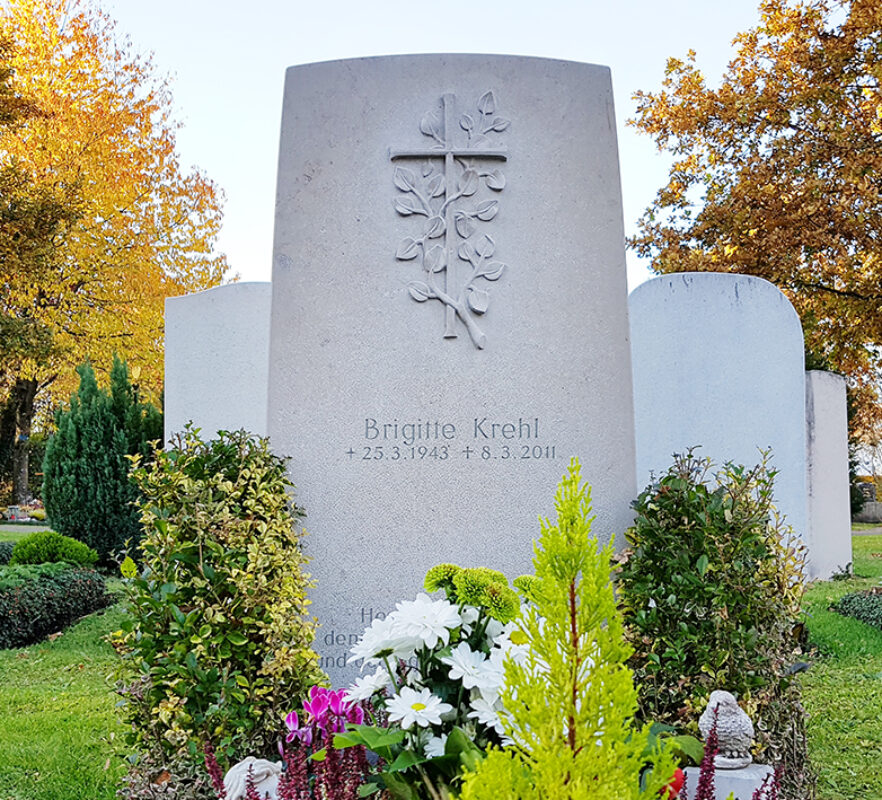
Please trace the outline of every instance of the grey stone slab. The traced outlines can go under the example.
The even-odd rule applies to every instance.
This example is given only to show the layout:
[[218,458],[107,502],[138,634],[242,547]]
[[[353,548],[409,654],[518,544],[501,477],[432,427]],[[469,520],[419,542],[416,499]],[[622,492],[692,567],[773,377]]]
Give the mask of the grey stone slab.
[[511,577],[529,571],[538,515],[553,515],[553,492],[571,457],[577,455],[594,490],[597,533],[605,540],[628,527],[635,490],[632,398],[620,190],[610,76],[603,66],[508,56],[430,55],[351,60],[292,67],[286,74],[275,231],[268,426],[275,451],[291,457],[291,473],[307,512],[308,549],[317,583],[312,607],[321,624],[317,645],[335,684],[353,677],[354,667],[343,667],[349,645],[371,619],[419,590],[426,569],[441,561],[496,567]]
[[230,284],[185,296],[167,298],[165,304],[165,402],[164,417],[166,442],[190,421],[202,429],[202,438],[212,438],[220,430],[237,430],[242,428],[258,435],[266,435],[271,289],[269,282],[247,282]]
[[[761,787],[768,776],[773,774],[774,770],[769,765],[751,764],[746,767],[732,770],[717,769],[714,776],[714,795],[717,800],[728,800],[731,794],[735,800],[752,800],[757,789]],[[688,767],[684,770],[686,777],[686,784],[685,789],[681,794],[683,800],[690,800],[695,797],[701,771],[696,767]]]
[[761,449],[773,449],[772,465],[778,470],[775,487],[776,504],[796,533],[807,542],[806,450],[804,345],[799,317],[785,296],[772,283],[750,276],[713,273],[687,273],[659,276],[637,287],[629,296],[634,384],[638,487],[647,486],[653,474],[662,475],[672,463],[672,455],[699,445],[698,454],[711,457],[718,465],[730,461],[750,466],[759,462]]
[[846,385],[844,377],[825,371],[811,370],[806,373],[806,429],[807,451],[808,540],[810,553],[809,571],[812,576],[828,580],[833,574],[842,573],[853,560],[852,554]]

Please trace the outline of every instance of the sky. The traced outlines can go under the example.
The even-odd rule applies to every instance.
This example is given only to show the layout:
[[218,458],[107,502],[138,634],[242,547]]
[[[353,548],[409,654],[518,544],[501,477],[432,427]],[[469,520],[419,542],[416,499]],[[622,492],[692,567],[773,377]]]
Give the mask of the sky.
[[[171,76],[176,116],[183,125],[177,136],[182,166],[197,166],[225,190],[224,225],[217,245],[242,280],[270,281],[276,172],[284,74],[286,67],[318,61],[392,54],[442,52],[528,55],[601,64],[611,67],[616,109],[626,235],[635,233],[637,221],[666,179],[669,158],[657,152],[652,140],[625,125],[635,111],[633,92],[659,89],[668,57],[684,57],[692,47],[709,83],[716,85],[733,53],[732,37],[756,24],[758,0],[617,0],[374,0],[249,0],[103,0],[103,6],[139,52],[153,52],[156,69]],[[628,278],[631,289],[650,275],[645,263],[628,253]]]

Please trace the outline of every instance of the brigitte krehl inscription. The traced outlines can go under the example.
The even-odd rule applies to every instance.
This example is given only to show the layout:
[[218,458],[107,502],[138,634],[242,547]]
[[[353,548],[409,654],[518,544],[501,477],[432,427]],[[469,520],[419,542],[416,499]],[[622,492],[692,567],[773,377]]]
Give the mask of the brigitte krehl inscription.
[[401,422],[396,418],[384,420],[364,416],[357,441],[352,441],[344,452],[349,461],[360,461],[369,463],[386,462],[469,460],[486,461],[520,461],[532,459],[554,459],[558,457],[556,444],[545,437],[540,417],[525,417],[503,420],[482,416],[471,418],[468,422],[419,419]]

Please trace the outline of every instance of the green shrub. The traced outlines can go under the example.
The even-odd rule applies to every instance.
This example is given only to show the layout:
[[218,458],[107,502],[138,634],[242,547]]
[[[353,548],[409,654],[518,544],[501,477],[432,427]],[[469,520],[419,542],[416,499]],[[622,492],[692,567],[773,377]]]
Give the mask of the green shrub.
[[39,531],[25,537],[15,544],[9,564],[39,564],[55,562],[65,562],[82,566],[93,566],[98,560],[98,553],[81,542],[53,531]]
[[[530,583],[530,607],[515,623],[529,650],[522,659],[506,657],[502,701],[507,713],[499,715],[506,734],[517,744],[503,749],[493,749],[463,778],[462,800],[494,800],[522,798],[624,798],[651,800],[660,796],[677,766],[671,753],[648,748],[651,727],[633,725],[637,699],[631,673],[624,665],[631,651],[624,639],[622,619],[617,611],[609,568],[612,544],[601,550],[595,537],[590,535],[592,520],[590,487],[581,484],[579,462],[574,458],[555,495],[556,523],[541,519],[541,537],[534,547],[535,580]],[[652,768],[641,783],[641,773],[647,764]]]
[[[636,651],[630,660],[640,691],[641,716],[696,731],[697,719],[713,689],[725,689],[735,694],[756,725],[760,760],[786,765],[788,781],[809,781],[805,740],[793,751],[794,731],[804,724],[804,716],[790,668],[798,658],[804,555],[804,549],[775,511],[772,500],[775,473],[768,468],[768,454],[752,469],[726,464],[716,475],[715,485],[710,485],[711,462],[690,453],[677,459],[661,480],[647,488],[635,502],[636,520],[625,536],[629,546],[619,557],[618,589],[628,637]],[[784,796],[793,797],[803,790],[790,786]]]
[[79,540],[94,548],[105,561],[124,549],[127,540],[135,541],[141,532],[136,505],[139,493],[129,478],[130,461],[127,456],[148,453],[147,436],[162,436],[160,414],[150,404],[141,403],[129,380],[128,370],[124,362],[115,357],[109,391],[99,390],[91,364],[86,363],[77,368],[81,382],[67,410],[60,410],[56,417],[57,431],[48,442],[43,463],[43,497],[47,514],[54,528],[60,533]]
[[8,564],[10,560],[15,543],[6,541],[0,541],[0,566]]
[[77,568],[59,563],[0,568],[0,648],[22,647],[35,643],[50,634],[60,631],[81,617],[107,606],[112,601],[106,591],[103,577],[93,570]]
[[116,642],[127,662],[129,684],[124,712],[133,729],[130,742],[163,758],[197,753],[208,738],[227,757],[272,751],[282,719],[311,685],[324,680],[311,647],[315,623],[307,614],[305,560],[300,549],[299,510],[291,502],[285,461],[270,452],[267,439],[255,439],[245,432],[221,433],[216,441],[204,442],[190,429],[147,467],[139,466],[133,473],[143,495],[142,515],[145,531],[140,547],[141,573],[128,561],[127,595],[131,616]]
[[876,588],[870,590],[848,594],[844,596],[831,606],[833,610],[843,615],[851,617],[874,627],[882,629],[882,592]]

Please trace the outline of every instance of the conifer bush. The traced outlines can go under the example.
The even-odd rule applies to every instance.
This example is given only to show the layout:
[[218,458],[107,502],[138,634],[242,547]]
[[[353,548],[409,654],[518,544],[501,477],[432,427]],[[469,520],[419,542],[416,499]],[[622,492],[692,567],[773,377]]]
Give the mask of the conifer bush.
[[58,562],[64,562],[77,565],[91,567],[98,561],[98,553],[94,550],[78,540],[65,536],[54,531],[38,531],[22,539],[14,545],[9,562],[11,565],[22,564],[40,564]]
[[80,378],[79,389],[72,395],[69,408],[58,412],[56,417],[57,431],[48,442],[43,463],[43,495],[46,511],[53,528],[60,533],[79,540],[96,550],[105,562],[123,549],[127,540],[136,540],[141,531],[135,504],[139,493],[129,478],[129,455],[149,453],[148,440],[162,437],[161,415],[151,404],[140,402],[136,389],[131,385],[126,363],[115,356],[109,391],[99,389],[92,366],[88,362],[76,368]]
[[190,428],[146,466],[137,459],[133,475],[142,494],[140,508],[144,531],[138,555],[140,572],[130,558],[123,564],[130,618],[115,637],[116,647],[124,658],[121,691],[126,699],[124,714],[131,727],[130,742],[159,762],[195,758],[209,740],[224,760],[253,755],[272,755],[281,722],[310,686],[326,681],[311,645],[316,627],[307,612],[305,560],[300,548],[300,511],[292,502],[285,460],[272,454],[266,439],[258,439],[245,432],[221,432],[216,440],[205,442]]
[[627,636],[635,651],[629,662],[638,681],[641,716],[696,733],[698,717],[713,689],[724,689],[733,693],[756,724],[759,761],[784,765],[789,782],[782,796],[804,799],[811,791],[799,687],[790,669],[800,660],[801,602],[803,591],[804,549],[773,506],[774,471],[769,468],[767,452],[753,469],[727,463],[712,477],[713,463],[690,452],[678,457],[662,479],[643,490],[635,503],[636,522],[625,534],[628,546],[618,557],[617,588]]
[[507,657],[502,698],[506,713],[499,718],[512,745],[490,751],[463,780],[461,800],[499,800],[503,798],[614,798],[618,800],[659,798],[677,767],[670,752],[650,747],[650,726],[634,726],[637,697],[631,672],[625,665],[632,650],[624,640],[622,619],[616,607],[609,571],[612,545],[601,549],[590,533],[592,523],[590,489],[581,482],[579,463],[574,459],[556,494],[557,522],[543,520],[534,558],[535,578],[529,585],[530,608],[517,622],[527,642],[527,656],[517,661]]

